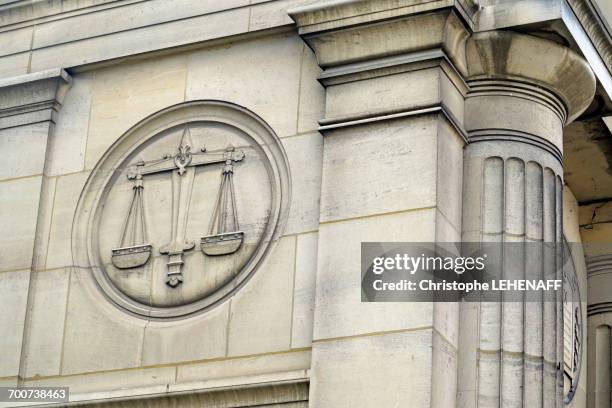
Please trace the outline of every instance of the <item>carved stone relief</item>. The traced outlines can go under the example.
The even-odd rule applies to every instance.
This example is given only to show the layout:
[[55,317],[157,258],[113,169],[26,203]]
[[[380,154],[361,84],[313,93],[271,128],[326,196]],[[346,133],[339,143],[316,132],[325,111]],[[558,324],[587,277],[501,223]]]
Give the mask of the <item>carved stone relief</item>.
[[[280,142],[266,124],[247,110],[223,102],[197,101],[171,107],[148,118],[131,129],[114,144],[98,163],[86,185],[78,206],[73,237],[73,251],[76,263],[88,265],[97,284],[117,305],[133,313],[161,318],[186,316],[210,307],[233,293],[256,269],[284,223],[289,194],[289,170]],[[88,243],[84,249],[80,240]]]

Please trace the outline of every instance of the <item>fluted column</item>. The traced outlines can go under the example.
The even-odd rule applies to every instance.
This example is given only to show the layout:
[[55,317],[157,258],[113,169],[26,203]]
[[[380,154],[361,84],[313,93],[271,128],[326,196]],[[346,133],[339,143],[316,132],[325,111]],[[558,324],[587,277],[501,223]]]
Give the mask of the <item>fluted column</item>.
[[[594,77],[587,65],[577,54],[559,44],[528,35],[505,32],[489,32],[472,35],[466,47],[469,92],[466,99],[466,128],[469,142],[464,151],[464,180],[462,242],[529,243],[523,246],[506,246],[500,266],[503,274],[515,267],[528,279],[551,278],[561,279],[562,205],[563,172],[562,149],[563,126],[572,120],[587,107],[594,94]],[[458,401],[461,407],[563,407],[562,394],[562,316],[561,303],[530,299],[523,302],[488,302],[463,304],[461,314],[459,371],[467,374],[459,377]]]
[[588,387],[587,392],[587,408],[612,408],[612,244],[609,239],[612,228],[612,202],[606,202],[583,207],[581,211],[591,222],[583,227],[581,233],[583,239],[586,258],[588,283],[587,334],[588,341],[587,350]]

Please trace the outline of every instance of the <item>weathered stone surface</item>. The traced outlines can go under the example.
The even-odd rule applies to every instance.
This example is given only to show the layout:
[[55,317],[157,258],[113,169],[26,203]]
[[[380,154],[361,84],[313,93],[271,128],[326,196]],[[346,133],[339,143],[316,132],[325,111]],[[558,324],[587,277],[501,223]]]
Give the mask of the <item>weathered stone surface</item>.
[[144,5],[138,3],[126,4],[122,6],[109,9],[102,13],[89,13],[78,15],[68,19],[63,19],[54,23],[37,27],[35,40],[32,45],[33,48],[40,48],[52,46],[59,43],[73,42],[78,40],[106,35],[113,32],[128,31],[133,29],[155,25],[170,21],[180,20],[197,15],[211,15],[216,12],[248,5],[249,0],[227,0],[221,3],[215,2],[195,2],[188,0],[172,0],[170,1],[154,1]]
[[[31,64],[32,72],[56,66],[60,60],[63,66],[76,66],[128,56],[144,52],[148,52],[220,38],[247,32],[249,12],[249,8],[238,8],[214,14],[198,16],[169,23],[146,26],[138,30],[139,36],[135,36],[135,31],[117,31],[104,36],[87,38],[79,41],[61,44],[51,47],[37,49],[32,53]],[[193,33],[185,37],[184,33]]]
[[175,383],[176,367],[155,367],[151,368],[143,368],[95,373],[90,373],[86,375],[58,376],[36,379],[30,379],[25,382],[26,385],[34,387],[38,386],[53,387],[67,386],[70,387],[71,397],[81,394],[91,393],[88,399],[102,398],[106,395],[110,396],[112,392],[122,389],[126,391],[148,387],[151,391],[162,392],[166,389],[167,385]]
[[[298,93],[300,86],[300,76],[303,45],[300,40],[292,35],[265,37],[204,50],[192,54],[189,59],[186,99],[218,99],[232,102],[251,110],[261,116],[280,137],[297,134]],[[249,85],[253,83],[257,83],[256,88]]]
[[29,62],[30,60],[28,51],[23,53],[15,54],[8,56],[3,57],[1,61],[3,76],[8,78],[9,77],[21,75],[28,73]]
[[[470,78],[502,77],[513,78],[522,78],[534,83],[542,85],[556,92],[567,106],[566,123],[570,123],[586,109],[592,100],[595,92],[595,79],[592,71],[585,60],[575,52],[555,42],[528,35],[519,34],[502,31],[495,31],[474,34],[468,41],[466,51]],[[539,58],[540,64],[533,64],[533,58]],[[499,61],[506,61],[502,65]]]
[[24,328],[24,322],[28,297],[28,292],[30,273],[26,270],[19,271],[5,272],[0,273],[0,302],[3,312],[0,316],[0,332],[3,334],[0,337],[0,377],[8,377],[15,376],[19,374],[21,352]]
[[187,320],[180,320],[172,322],[151,322],[145,327],[142,364],[147,365],[169,364],[189,361],[211,359],[225,356],[227,351],[227,328],[229,321],[229,301],[202,315],[193,317]]
[[37,175],[42,175],[45,163],[45,156],[47,148],[47,140],[51,125],[47,122],[29,125],[9,128],[0,130],[0,149],[3,153],[3,164],[0,170],[0,180]]
[[33,27],[27,27],[21,29],[5,31],[0,34],[0,56],[15,54],[28,50],[31,44],[34,30]]
[[[465,142],[458,133],[456,129],[444,118],[440,117],[438,123],[438,130],[436,147],[437,149],[437,155],[436,204],[438,209],[454,229],[459,233],[461,229],[462,208],[461,201],[456,198],[462,196],[463,184],[463,150]],[[443,239],[441,234],[437,240],[439,242],[459,242],[460,238],[451,240],[452,234],[444,234],[449,238]],[[440,222],[440,226],[444,223]]]
[[206,379],[219,379],[244,376],[254,376],[298,370],[305,370],[310,367],[311,353],[309,350],[276,353],[242,357],[179,366],[177,372],[177,382],[186,383]]
[[318,133],[309,133],[309,134],[286,138],[282,139],[283,145],[286,151],[291,168],[292,190],[291,204],[285,234],[301,233],[301,232],[317,230],[319,225],[321,181],[321,166],[323,158],[323,137]]
[[0,100],[0,129],[37,123],[55,121],[55,115],[61,106],[64,96],[70,85],[71,77],[64,69],[54,68],[33,73],[0,80],[0,88],[3,96]]
[[[436,201],[436,141],[437,119],[434,115],[416,118],[372,124],[356,128],[342,129],[326,135],[323,159],[323,182],[321,194],[321,221],[327,221],[434,206]],[[418,179],[405,176],[410,174],[418,175]]]
[[[317,54],[320,66],[326,68],[384,57],[405,54],[426,49],[443,49],[461,72],[465,72],[464,49],[462,45],[469,33],[455,12],[448,9],[433,11],[444,4],[427,2],[406,2],[399,8],[395,2],[383,1],[381,2],[347,2],[321,3],[294,9],[289,12],[298,25],[300,33]],[[427,14],[422,11],[432,11]]]
[[[290,236],[281,238],[271,250],[269,255],[258,271],[231,300],[228,346],[228,356],[233,356],[274,352],[290,349],[294,276],[296,237]],[[256,331],[257,335],[253,336]]]
[[430,407],[431,393],[432,330],[426,329],[412,332],[404,332],[389,334],[383,334],[317,343],[317,347],[313,351],[312,392],[310,403],[315,406],[352,407],[378,407],[393,405],[415,407]]
[[42,376],[52,376],[60,374],[64,329],[70,274],[70,269],[57,269],[52,271],[32,272],[32,294],[27,324],[27,337],[24,344],[24,366],[22,375],[27,378]]
[[66,96],[62,105],[61,113],[57,118],[53,133],[49,143],[46,174],[50,176],[60,175],[68,173],[80,172],[84,169],[85,155],[89,125],[89,120],[91,105],[91,89],[94,77],[93,73],[83,73],[74,76],[72,85]]
[[318,121],[324,117],[325,105],[325,90],[318,80],[321,73],[321,68],[317,65],[316,57],[309,47],[304,46],[302,54],[302,60],[300,78],[299,102],[298,109],[298,133],[302,133],[316,131],[319,126]]
[[[362,68],[364,72],[358,70],[356,74],[342,76],[342,69],[338,69],[339,73],[335,77],[331,70],[324,74],[324,81],[329,82],[326,95],[325,124],[387,115],[444,105],[448,111],[460,124],[464,120],[463,99],[464,85],[456,78],[456,74],[440,54],[432,56],[423,56],[421,62],[416,56],[413,61],[409,60],[403,61],[398,59],[396,63],[398,67],[393,66],[393,58],[388,61],[389,68],[370,69],[366,66]],[[363,80],[368,80],[365,87]],[[386,103],[379,103],[382,99]],[[459,83],[454,85],[453,80]]]
[[29,268],[32,264],[33,249],[34,244],[42,178],[41,176],[38,176],[0,182],[0,230],[12,232],[8,234],[3,234],[0,238],[0,270],[11,270]]
[[89,175],[89,171],[62,176],[57,178],[53,206],[53,212],[48,244],[48,248],[46,260],[46,269],[50,269],[64,267],[73,265],[71,242],[72,223],[80,193]]
[[323,224],[319,231],[319,244],[318,267],[316,279],[316,304],[314,320],[314,340],[317,340],[356,335],[431,326],[433,307],[432,303],[362,303],[360,289],[360,260],[361,242],[433,242],[435,238],[435,208],[398,213]]
[[65,328],[61,375],[65,375],[89,372],[133,368],[141,365],[144,328],[147,322],[126,314],[107,302],[101,302],[101,294],[94,295],[91,288],[84,283],[85,275],[91,272],[73,267],[71,275]]
[[318,232],[301,234],[296,237],[297,241],[296,246],[296,259],[293,308],[292,334],[291,347],[295,348],[310,347],[312,342],[315,293],[315,279],[317,270]]
[[85,169],[91,169],[97,162],[105,151],[127,130],[149,115],[161,109],[183,101],[185,96],[185,81],[187,56],[182,55],[153,61],[150,60],[112,67],[96,72],[92,86],[91,114],[90,119],[85,164]]

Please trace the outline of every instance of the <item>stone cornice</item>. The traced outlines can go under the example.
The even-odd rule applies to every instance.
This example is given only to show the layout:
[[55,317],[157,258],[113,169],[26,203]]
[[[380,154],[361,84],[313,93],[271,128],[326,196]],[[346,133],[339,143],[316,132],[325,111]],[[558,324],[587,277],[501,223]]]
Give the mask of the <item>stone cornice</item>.
[[446,7],[454,7],[469,23],[477,7],[473,0],[435,0],[431,1],[415,0],[331,0],[293,9],[288,11],[290,15],[296,22],[302,36],[309,33],[374,22],[392,18],[431,11]]
[[71,81],[70,75],[64,69],[54,69],[31,74],[23,75],[0,81],[0,119],[0,129],[47,121],[55,121],[55,115],[60,108]]
[[465,42],[469,35],[469,30],[457,7],[456,2],[447,0],[429,2],[402,0],[362,1],[334,1],[288,11],[296,22],[301,36],[315,52],[319,64],[322,68],[327,69],[378,59],[410,54],[427,50],[442,50],[460,73],[466,74],[464,50]]
[[586,32],[610,72],[612,73],[612,39],[600,17],[589,0],[566,0]]
[[60,2],[51,2],[47,0],[11,0],[0,2],[0,27],[24,23],[34,20],[69,13],[76,14],[89,12],[93,9],[97,9],[107,7],[112,3],[128,3],[140,0],[64,0]]

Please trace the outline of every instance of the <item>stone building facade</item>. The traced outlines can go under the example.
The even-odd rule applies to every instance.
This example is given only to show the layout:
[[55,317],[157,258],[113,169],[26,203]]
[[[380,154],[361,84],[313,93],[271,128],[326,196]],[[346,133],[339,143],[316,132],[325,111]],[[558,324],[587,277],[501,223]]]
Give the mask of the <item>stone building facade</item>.
[[[612,407],[612,137],[612,5],[606,0],[4,0],[0,2],[0,349],[0,386],[70,386],[70,404],[121,406],[273,407]],[[366,241],[451,242],[466,241],[571,242],[573,267],[566,283],[580,301],[534,305],[490,303],[361,303],[360,298],[360,244]]]

